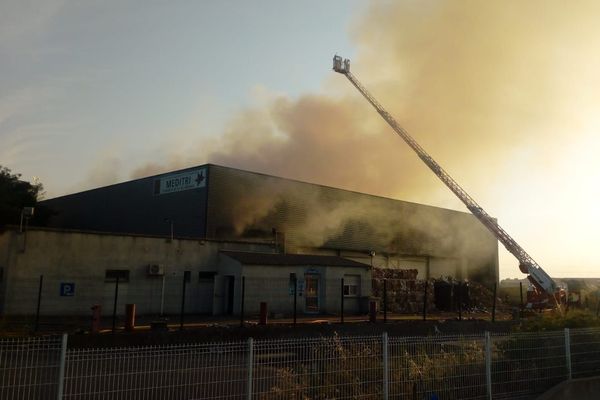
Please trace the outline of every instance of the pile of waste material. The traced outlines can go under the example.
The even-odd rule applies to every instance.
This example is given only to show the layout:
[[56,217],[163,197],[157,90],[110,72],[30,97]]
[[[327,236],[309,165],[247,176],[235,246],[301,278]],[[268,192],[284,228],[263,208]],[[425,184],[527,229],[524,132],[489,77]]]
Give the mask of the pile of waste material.
[[[481,311],[491,311],[493,304],[493,290],[477,282],[461,280],[458,280],[451,277],[445,277],[435,280],[434,288],[436,305],[439,309],[447,311],[457,311],[460,303],[464,312],[472,311],[476,312]],[[496,301],[496,306],[497,310],[502,310],[508,307],[497,296]]]
[[380,268],[373,268],[372,275],[374,279],[389,279],[412,280],[417,280],[418,270],[416,269],[402,269]]
[[428,311],[435,311],[433,284],[432,280],[427,281],[417,279],[418,271],[415,269],[390,269],[374,268],[372,273],[373,279],[373,296],[379,299],[380,309],[383,309],[384,298],[384,281],[386,286],[387,298],[387,311],[397,313],[417,313],[422,312],[425,289],[427,285],[427,307]]
[[[470,302],[470,308],[487,309],[491,309],[493,306],[493,290],[476,282],[469,282]],[[501,306],[501,301],[497,297],[496,302],[496,307]]]
[[[383,309],[383,294],[385,281],[387,296],[387,311],[401,313],[420,313],[423,309],[423,297],[425,293],[425,286],[427,286],[427,311],[458,311],[460,303],[464,312],[482,312],[491,311],[493,304],[493,291],[487,287],[476,282],[460,280],[449,277],[444,277],[436,279],[424,280],[418,279],[418,269],[395,269],[373,268],[372,274],[373,280],[373,296],[379,299],[379,309]],[[496,303],[497,311],[506,308],[498,297]]]

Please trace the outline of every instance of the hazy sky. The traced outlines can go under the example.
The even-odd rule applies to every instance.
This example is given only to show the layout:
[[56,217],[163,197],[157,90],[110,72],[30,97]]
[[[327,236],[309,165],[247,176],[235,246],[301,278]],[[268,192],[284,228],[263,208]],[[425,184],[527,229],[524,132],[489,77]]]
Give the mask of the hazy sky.
[[[462,210],[463,206],[392,133],[343,77],[331,72],[331,58],[336,52],[352,59],[354,72],[411,133],[552,276],[600,276],[600,261],[595,247],[600,243],[598,200],[600,196],[600,73],[600,5],[590,0],[567,5],[561,1],[505,1],[501,2],[416,0],[396,1],[116,1],[4,0],[0,2],[0,163],[30,179],[36,175],[44,183],[49,197],[180,167],[212,162],[359,191]],[[520,277],[515,259],[501,252],[501,277]]]
[[[0,3],[0,54],[2,72],[0,78],[0,163],[22,173],[24,177],[39,176],[51,196],[113,180],[127,179],[133,168],[171,150],[169,138],[192,126],[196,137],[221,134],[224,122],[240,109],[259,100],[262,90],[294,96],[302,92],[319,90],[322,80],[329,74],[332,52],[354,53],[348,37],[348,26],[357,1],[251,1],[120,1],[5,0]],[[103,167],[107,162],[114,166],[108,173]]]

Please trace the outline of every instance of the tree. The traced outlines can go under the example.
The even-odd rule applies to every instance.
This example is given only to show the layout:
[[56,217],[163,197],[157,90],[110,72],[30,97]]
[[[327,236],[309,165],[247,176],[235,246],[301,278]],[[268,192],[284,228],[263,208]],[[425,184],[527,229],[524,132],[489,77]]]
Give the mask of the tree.
[[[0,165],[0,225],[13,224],[19,224],[23,207],[34,207],[44,194],[42,182],[36,181],[32,183],[21,180],[21,174],[12,174],[11,170]],[[43,214],[48,214],[41,210]],[[38,209],[36,209],[36,214],[38,213]]]

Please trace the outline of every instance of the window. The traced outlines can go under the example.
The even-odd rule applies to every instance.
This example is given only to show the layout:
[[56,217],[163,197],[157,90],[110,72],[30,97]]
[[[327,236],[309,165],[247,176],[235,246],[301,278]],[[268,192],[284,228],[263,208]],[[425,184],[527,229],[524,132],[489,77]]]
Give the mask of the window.
[[200,281],[205,280],[213,280],[215,275],[216,275],[216,272],[210,271],[200,271],[199,274],[199,279]]
[[360,295],[360,275],[344,275],[344,285],[343,290],[344,296],[351,297],[355,297]]
[[118,277],[120,283],[125,282],[129,282],[129,270],[109,269],[105,271],[105,282],[116,282]]
[[354,284],[352,285],[348,284],[344,284],[344,296],[357,296],[358,294],[358,286]]

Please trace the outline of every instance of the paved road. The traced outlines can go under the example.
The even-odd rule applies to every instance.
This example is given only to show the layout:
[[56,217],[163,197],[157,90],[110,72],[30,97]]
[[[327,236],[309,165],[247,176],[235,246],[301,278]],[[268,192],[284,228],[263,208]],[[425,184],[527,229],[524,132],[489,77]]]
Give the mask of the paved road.
[[561,383],[538,398],[538,400],[552,400],[559,399],[566,400],[575,399],[579,400],[588,399],[596,399],[600,398],[600,378],[586,378],[573,380]]

